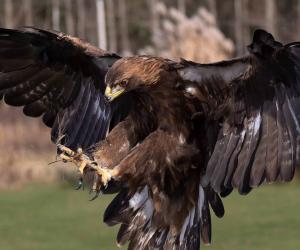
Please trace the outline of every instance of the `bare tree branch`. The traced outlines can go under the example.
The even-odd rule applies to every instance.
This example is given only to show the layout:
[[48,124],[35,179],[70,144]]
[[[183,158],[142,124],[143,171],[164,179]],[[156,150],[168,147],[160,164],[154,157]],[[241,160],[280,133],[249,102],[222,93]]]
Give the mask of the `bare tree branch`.
[[60,5],[59,0],[52,0],[51,5],[52,3],[52,26],[54,30],[60,30]]
[[105,11],[104,0],[96,0],[97,15],[98,33],[98,41],[99,47],[105,50],[107,49],[106,34],[106,30],[105,15]]
[[25,24],[30,26],[33,25],[33,11],[32,0],[25,0],[24,2],[24,6],[25,20]]
[[113,52],[116,52],[117,50],[117,40],[116,31],[115,12],[115,1],[113,0],[106,0],[107,11],[108,27],[109,45],[109,50]]
[[273,0],[265,0],[265,4],[266,20],[266,26],[267,30],[273,34],[275,37],[276,35],[276,11],[276,2]]
[[186,13],[186,5],[185,0],[178,0],[178,7],[179,11],[185,15]]
[[128,28],[127,11],[126,4],[126,0],[119,0],[118,3],[118,7],[120,23],[121,41],[121,48],[123,53],[125,54],[129,54],[131,53],[130,46]]
[[66,29],[68,34],[74,35],[75,33],[75,27],[73,14],[72,9],[72,0],[64,0],[65,11],[66,25]]
[[5,22],[5,27],[10,28],[12,28],[14,26],[13,13],[13,7],[12,0],[5,0],[4,5],[4,10],[5,14],[4,12],[5,20],[4,20]]
[[217,7],[216,0],[208,0],[208,6],[209,10],[214,16],[217,22],[217,14],[218,16],[217,11]]
[[235,36],[236,46],[237,54],[239,55],[243,54],[244,49],[243,36],[243,11],[242,0],[235,0],[234,2],[235,20],[234,26]]
[[159,16],[157,12],[156,8],[158,1],[159,0],[147,0],[150,12],[150,22],[151,26],[152,40],[158,34],[159,30]]
[[77,0],[77,18],[78,16],[77,24],[77,28],[78,36],[85,39],[86,37],[86,29],[85,31],[86,21],[85,23],[86,15],[85,2],[82,0]]

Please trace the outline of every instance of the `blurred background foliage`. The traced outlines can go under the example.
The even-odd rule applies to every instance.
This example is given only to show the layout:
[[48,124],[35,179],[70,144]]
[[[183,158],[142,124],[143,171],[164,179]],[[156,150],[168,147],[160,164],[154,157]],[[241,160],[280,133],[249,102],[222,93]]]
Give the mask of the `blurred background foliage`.
[[[278,40],[285,42],[300,40],[300,0],[136,0],[0,0],[0,27],[12,28],[27,26],[32,26],[60,31],[79,37],[105,49],[124,55],[141,54],[157,55],[177,60],[181,57],[200,62],[211,62],[245,54],[253,32],[257,28],[263,28],[273,33]],[[46,164],[55,160],[55,146],[50,143],[49,129],[44,127],[38,119],[23,117],[21,109],[9,107],[0,102],[0,190],[0,249],[8,250],[23,249],[101,249],[105,250],[116,249],[114,242],[116,229],[107,229],[100,221],[105,206],[112,197],[102,198],[88,204],[86,192],[73,192],[72,187],[76,174],[64,166]],[[226,214],[224,220],[214,220],[214,245],[210,249],[299,249],[300,242],[298,236],[300,221],[296,216],[300,203],[300,189],[298,184],[265,187],[252,193],[245,199],[236,194],[225,200]],[[27,184],[38,181],[40,184]]]

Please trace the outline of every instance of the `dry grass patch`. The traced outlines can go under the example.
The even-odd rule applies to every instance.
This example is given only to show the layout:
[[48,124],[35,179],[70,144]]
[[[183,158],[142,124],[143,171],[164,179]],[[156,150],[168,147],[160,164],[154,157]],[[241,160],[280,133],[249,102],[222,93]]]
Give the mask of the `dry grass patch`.
[[28,182],[35,181],[45,183],[53,182],[55,180],[61,177],[66,168],[62,168],[60,164],[48,166],[48,163],[55,160],[55,145],[52,144],[50,140],[50,129],[45,127],[40,120],[26,117],[22,113],[21,109],[9,107],[3,104],[0,104],[0,115],[1,119],[0,126],[0,169],[1,173],[0,178],[0,189],[6,188],[19,187]]

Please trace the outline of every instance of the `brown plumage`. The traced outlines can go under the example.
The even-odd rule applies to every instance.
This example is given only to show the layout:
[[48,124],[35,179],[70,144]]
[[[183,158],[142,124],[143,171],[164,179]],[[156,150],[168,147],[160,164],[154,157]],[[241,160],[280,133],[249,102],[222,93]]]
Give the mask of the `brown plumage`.
[[[128,193],[134,195],[140,188],[147,187],[153,202],[154,212],[152,217],[153,227],[163,227],[172,232],[172,237],[180,234],[180,230],[190,210],[194,207],[198,197],[200,167],[195,167],[201,162],[199,158],[199,150],[191,137],[193,124],[191,117],[194,111],[189,102],[184,96],[184,92],[176,87],[177,73],[165,59],[151,57],[133,57],[121,59],[112,66],[106,77],[106,84],[113,89],[117,84],[127,81],[126,91],[131,91],[135,98],[135,102],[127,118],[115,127],[100,146],[95,148],[95,158],[100,165],[106,165],[110,162],[108,167],[118,169],[118,175],[114,177],[128,188]],[[109,146],[109,152],[119,152],[112,162],[112,155],[106,151]],[[131,124],[130,129],[122,130],[127,124]],[[124,130],[126,136],[121,135]],[[159,147],[152,147],[152,145],[159,145]],[[118,155],[123,155],[119,159]],[[191,182],[191,178],[196,179]],[[132,149],[139,143],[137,147]]]
[[104,213],[104,221],[109,225],[121,224],[117,239],[118,244],[122,245],[129,241],[128,249],[162,249],[195,250],[200,248],[200,237],[205,244],[211,242],[211,229],[210,206],[218,217],[223,217],[224,209],[219,194],[226,197],[235,187],[243,195],[265,182],[291,181],[300,158],[300,43],[294,43],[283,46],[265,31],[257,30],[254,35],[252,44],[248,46],[250,54],[241,58],[209,64],[199,64],[183,60],[176,62],[158,57],[138,56],[121,58],[87,44],[76,38],[35,29],[15,30],[0,29],[0,97],[9,104],[24,107],[24,114],[37,117],[42,115],[46,125],[52,127],[52,140],[73,149],[82,148],[86,155],[78,154],[59,145],[59,151],[69,152],[65,159],[70,159],[78,163],[88,162],[89,166],[80,170],[84,175],[92,171],[96,179],[93,191],[106,193],[119,192]]

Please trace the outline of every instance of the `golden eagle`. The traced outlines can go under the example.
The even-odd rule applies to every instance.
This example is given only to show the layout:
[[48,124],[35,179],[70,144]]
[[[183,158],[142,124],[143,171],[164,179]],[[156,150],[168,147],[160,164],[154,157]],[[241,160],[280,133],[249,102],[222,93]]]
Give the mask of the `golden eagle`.
[[223,217],[224,209],[220,197],[228,196],[235,187],[243,195],[265,182],[290,181],[293,177],[295,169],[300,159],[300,43],[282,44],[274,40],[272,35],[262,30],[255,31],[252,43],[248,46],[249,54],[240,58],[209,64],[201,64],[184,60],[177,62],[157,57],[146,56],[122,57],[94,47],[76,38],[62,34],[31,28],[20,30],[0,29],[0,98],[10,105],[23,107],[24,115],[42,118],[44,123],[52,129],[51,138],[57,145],[61,159],[75,163],[83,177],[90,173],[94,178],[91,187],[95,193],[118,193],[104,213],[104,221],[109,225],[121,224],[116,243],[122,245],[129,241],[129,249],[158,249],[195,250],[200,248],[200,237],[204,243],[211,243],[211,228],[210,207],[218,217]]

